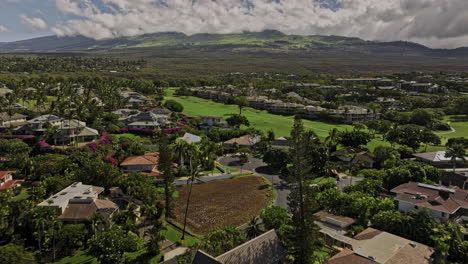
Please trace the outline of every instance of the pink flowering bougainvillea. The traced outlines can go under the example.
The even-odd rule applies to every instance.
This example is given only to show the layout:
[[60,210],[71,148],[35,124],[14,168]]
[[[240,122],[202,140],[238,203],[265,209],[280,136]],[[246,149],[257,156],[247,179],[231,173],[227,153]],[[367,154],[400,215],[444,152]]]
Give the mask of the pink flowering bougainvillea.
[[95,142],[91,142],[93,143],[90,143],[87,145],[89,149],[93,152],[97,152],[98,151],[98,147],[96,143]]
[[41,140],[41,142],[40,140],[37,144],[37,149],[38,147],[39,151],[43,152],[51,150],[50,149],[50,145],[46,142]]

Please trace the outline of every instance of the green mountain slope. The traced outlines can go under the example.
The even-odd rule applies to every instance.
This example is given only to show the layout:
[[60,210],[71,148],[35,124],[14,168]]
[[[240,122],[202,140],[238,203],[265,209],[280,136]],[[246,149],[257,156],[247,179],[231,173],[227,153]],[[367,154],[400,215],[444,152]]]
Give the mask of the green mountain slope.
[[114,50],[134,48],[158,48],[191,49],[195,48],[212,49],[233,49],[237,48],[252,49],[298,51],[314,51],[329,50],[348,53],[358,53],[382,55],[450,57],[456,58],[463,57],[468,57],[468,48],[463,48],[452,50],[443,50],[431,49],[419,44],[407,42],[383,42],[367,41],[357,38],[334,36],[309,36],[287,35],[275,30],[268,30],[261,32],[248,32],[236,34],[197,34],[189,36],[182,33],[175,33],[171,32],[150,34],[132,37],[122,37],[113,39],[95,40],[80,36],[70,37],[62,37],[52,36],[8,43],[0,43],[0,52],[56,52],[102,50]]

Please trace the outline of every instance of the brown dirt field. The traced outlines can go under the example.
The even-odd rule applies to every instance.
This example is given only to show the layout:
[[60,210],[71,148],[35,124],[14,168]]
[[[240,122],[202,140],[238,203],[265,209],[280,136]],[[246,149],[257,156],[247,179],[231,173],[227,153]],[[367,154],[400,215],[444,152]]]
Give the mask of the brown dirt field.
[[[258,176],[250,176],[210,182],[202,184],[194,184],[193,186],[188,215],[187,224],[188,228],[192,231],[199,234],[206,234],[218,227],[227,226],[239,226],[246,222],[253,216],[257,214],[266,206],[268,201],[272,196],[272,192],[263,178]],[[183,224],[187,198],[189,190],[189,186],[177,187],[179,195],[176,201],[175,213],[177,222]]]

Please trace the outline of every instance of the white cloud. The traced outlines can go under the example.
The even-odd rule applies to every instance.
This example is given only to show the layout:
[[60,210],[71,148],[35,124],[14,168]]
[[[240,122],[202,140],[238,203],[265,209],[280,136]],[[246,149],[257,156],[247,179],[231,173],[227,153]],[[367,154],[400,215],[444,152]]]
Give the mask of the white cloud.
[[1,25],[0,26],[0,32],[10,32],[10,29],[5,26]]
[[468,16],[464,13],[468,8],[468,0],[339,0],[342,6],[335,11],[322,7],[318,1],[310,0],[93,0],[55,0],[56,6],[62,13],[79,17],[54,26],[51,30],[59,35],[82,35],[97,39],[137,35],[146,33],[167,32],[171,31],[189,34],[204,33],[238,33],[244,31],[261,31],[267,29],[275,29],[290,34],[308,35],[313,34],[355,36],[367,39],[387,41],[396,40],[405,40],[418,42],[435,47],[452,47],[468,45]]
[[35,17],[29,17],[23,14],[22,14],[18,16],[21,20],[21,23],[26,26],[30,29],[39,31],[40,30],[44,30],[48,29],[48,25],[47,24],[43,19]]

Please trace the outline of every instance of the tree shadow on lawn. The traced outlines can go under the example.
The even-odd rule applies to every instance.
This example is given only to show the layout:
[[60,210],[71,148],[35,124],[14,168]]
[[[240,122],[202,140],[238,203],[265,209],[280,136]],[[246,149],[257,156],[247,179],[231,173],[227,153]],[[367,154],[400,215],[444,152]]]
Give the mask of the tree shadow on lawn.
[[463,116],[459,115],[461,116],[453,116],[449,118],[449,121],[454,122],[464,122],[468,121],[468,114],[467,116]]

